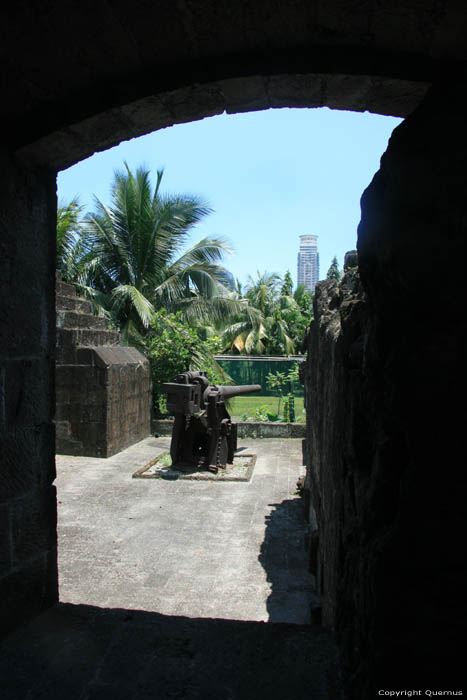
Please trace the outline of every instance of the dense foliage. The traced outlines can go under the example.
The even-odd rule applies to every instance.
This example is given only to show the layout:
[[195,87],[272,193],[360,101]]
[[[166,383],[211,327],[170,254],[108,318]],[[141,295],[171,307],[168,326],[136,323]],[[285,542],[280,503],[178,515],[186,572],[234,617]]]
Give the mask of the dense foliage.
[[187,195],[168,195],[161,192],[162,170],[158,171],[155,186],[151,187],[150,172],[142,166],[133,173],[125,163],[124,169],[115,173],[111,186],[111,204],[107,206],[95,197],[93,213],[85,214],[77,196],[68,204],[60,203],[57,214],[57,266],[64,280],[76,284],[79,293],[92,300],[95,312],[107,316],[126,342],[139,348],[150,359],[156,415],[164,412],[162,385],[187,369],[205,369],[212,383],[229,383],[230,379],[213,359],[214,353],[285,355],[300,353],[311,316],[311,300],[309,292],[301,285],[294,292],[291,274],[288,270],[282,279],[277,273],[257,272],[256,277],[249,276],[245,289],[221,264],[223,256],[231,250],[225,240],[217,237],[205,238],[186,249],[185,245],[191,230],[212,211],[200,198]]
[[184,318],[193,322],[224,318],[226,314],[239,308],[238,302],[228,297],[228,291],[224,284],[230,275],[220,263],[225,253],[231,252],[228,244],[221,238],[204,238],[187,249],[182,250],[193,227],[201,222],[212,210],[197,197],[186,195],[166,195],[161,192],[163,171],[158,171],[154,190],[151,185],[149,170],[139,167],[134,174],[126,164],[125,169],[115,173],[111,188],[111,205],[107,206],[95,198],[95,211],[85,216],[80,223],[79,231],[74,233],[71,254],[74,261],[74,280],[85,294],[108,316],[127,342],[138,342],[148,329],[153,314],[160,308],[167,308],[170,312],[180,310]]
[[79,261],[83,256],[83,250],[80,242],[82,230],[82,219],[84,208],[80,203],[78,196],[69,202],[60,202],[57,211],[56,248],[56,269],[60,270],[62,278],[65,282],[76,282],[79,276]]
[[191,369],[206,371],[210,382],[214,384],[223,384],[230,383],[229,378],[214,360],[212,354],[212,342],[200,340],[196,331],[183,321],[180,314],[169,314],[164,309],[153,315],[150,325],[143,344],[140,348],[150,360],[153,389],[153,404],[156,415],[163,415],[165,411],[165,396],[162,390],[162,384],[173,380],[176,375]]
[[[292,278],[288,270],[282,280],[278,274],[258,271],[256,278],[250,276],[242,298],[246,303],[244,313],[236,314],[230,323],[224,324],[221,329],[221,336],[225,345],[224,352],[235,354],[254,355],[288,355],[302,352],[303,343],[307,328],[311,320],[311,299],[308,291],[302,284],[293,292]],[[253,317],[251,313],[252,308],[257,310],[259,316]]]

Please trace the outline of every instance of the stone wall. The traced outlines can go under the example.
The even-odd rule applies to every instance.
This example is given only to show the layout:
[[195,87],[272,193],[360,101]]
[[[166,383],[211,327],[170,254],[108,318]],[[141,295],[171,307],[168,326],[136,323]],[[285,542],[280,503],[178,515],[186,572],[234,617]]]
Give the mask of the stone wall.
[[58,592],[56,557],[56,509],[53,414],[54,406],[54,369],[53,352],[55,340],[54,297],[54,233],[56,222],[55,175],[49,171],[26,167],[0,151],[0,636],[30,617],[37,614],[57,600]]
[[362,197],[358,269],[348,270],[340,284],[329,281],[317,285],[314,303],[315,320],[310,330],[306,379],[308,488],[310,494],[311,564],[322,599],[323,624],[335,629],[342,654],[349,695],[353,698],[375,697],[378,688],[456,688],[461,668],[456,654],[466,586],[464,549],[460,535],[466,498],[465,469],[460,463],[462,427],[459,408],[464,400],[460,387],[463,346],[461,329],[465,316],[459,309],[464,273],[463,241],[466,233],[465,196],[467,189],[467,136],[464,112],[455,85],[432,93],[416,112],[395,130],[375,178]]
[[[233,420],[237,428],[237,437],[242,438],[304,438],[306,431],[306,427],[304,423],[255,422],[253,421],[239,421]],[[170,419],[153,419],[151,425],[151,432],[161,436],[171,436],[174,420]]]
[[135,348],[120,346],[119,334],[108,329],[107,319],[92,315],[90,302],[77,297],[74,287],[63,283],[58,275],[56,302],[57,307],[56,390],[56,453],[102,457],[108,457],[147,437],[150,431],[151,385],[149,363]]

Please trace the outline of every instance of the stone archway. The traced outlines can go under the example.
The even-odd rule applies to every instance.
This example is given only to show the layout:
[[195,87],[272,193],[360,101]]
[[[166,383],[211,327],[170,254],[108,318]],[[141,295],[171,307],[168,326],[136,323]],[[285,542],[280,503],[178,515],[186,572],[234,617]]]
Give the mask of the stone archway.
[[[314,8],[299,0],[293,7],[271,8],[270,2],[232,4],[205,2],[201,8],[189,2],[132,9],[120,3],[68,3],[67,15],[58,4],[46,12],[25,4],[14,7],[5,27],[2,133],[9,135],[1,149],[0,286],[2,291],[1,402],[2,475],[0,504],[2,617],[5,631],[57,601],[53,416],[54,284],[55,171],[124,139],[173,124],[227,111],[243,111],[278,106],[319,106],[372,111],[403,116],[411,112],[434,80],[450,83],[447,90],[428,100],[421,113],[399,132],[410,137],[395,140],[383,175],[373,184],[380,203],[387,207],[384,176],[392,182],[398,167],[408,167],[404,149],[416,159],[423,145],[411,146],[410,127],[429,138],[433,129],[450,129],[451,144],[455,134],[463,134],[458,84],[464,84],[465,42],[466,13],[464,7],[427,9],[410,0],[399,5],[331,2]],[[386,271],[385,262],[394,260],[389,237],[379,252],[367,230],[363,271],[374,303],[387,313],[387,297],[379,298],[368,272],[369,263]],[[451,187],[448,162],[462,163],[466,150],[443,149],[439,142],[430,160],[441,189]],[[462,205],[446,199],[439,209],[446,213],[442,232],[459,246],[465,218]],[[411,444],[421,444],[423,437],[419,423],[407,424]],[[456,337],[455,319],[443,317],[443,337]],[[436,403],[450,399],[438,383]],[[454,194],[461,183],[461,169],[456,169]],[[444,370],[457,352],[446,351]],[[403,299],[404,279],[394,274]],[[431,316],[424,314],[424,329],[429,329]],[[457,293],[450,284],[445,298]],[[449,104],[450,112],[443,115],[443,106]]]

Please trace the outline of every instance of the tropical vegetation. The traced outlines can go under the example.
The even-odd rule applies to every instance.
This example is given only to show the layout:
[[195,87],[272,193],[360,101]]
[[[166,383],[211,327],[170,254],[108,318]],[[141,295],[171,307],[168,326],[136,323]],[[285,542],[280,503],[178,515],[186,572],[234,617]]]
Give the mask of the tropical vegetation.
[[151,188],[150,173],[145,167],[138,168],[134,174],[125,163],[125,169],[115,173],[111,188],[111,205],[107,206],[95,197],[94,210],[82,219],[79,236],[75,237],[71,255],[75,264],[75,279],[84,294],[94,302],[96,306],[110,318],[126,342],[138,342],[146,333],[154,313],[163,307],[171,312],[180,311],[183,318],[192,322],[223,319],[226,314],[239,309],[239,302],[229,297],[224,284],[227,270],[220,264],[224,255],[230,252],[230,247],[224,239],[217,237],[206,237],[184,250],[190,232],[211,212],[210,207],[198,197],[187,195],[166,195],[161,192],[163,170],[158,170],[155,188]]
[[[230,322],[222,324],[217,330],[224,344],[224,352],[245,355],[289,355],[302,352],[302,346],[306,330],[311,320],[311,299],[309,293],[302,284],[294,292],[290,272],[286,272],[283,281],[277,273],[257,272],[256,277],[249,276],[242,298],[237,291],[237,298],[243,299],[245,306],[242,312],[235,314]],[[252,307],[260,313],[256,318],[249,311]]]
[[171,314],[162,310],[153,315],[144,344],[143,350],[150,360],[154,410],[156,415],[164,415],[166,408],[166,398],[162,388],[163,383],[172,381],[175,376],[189,369],[194,369],[206,371],[210,382],[214,384],[227,384],[231,383],[230,377],[225,373],[214,359],[211,342],[200,339],[195,329],[181,319],[181,313]]
[[93,211],[85,214],[78,197],[67,203],[61,202],[57,214],[57,265],[65,281],[74,283],[80,293],[92,301],[95,313],[107,316],[113,326],[121,333],[123,342],[137,346],[150,358],[156,409],[161,410],[161,384],[187,368],[208,368],[211,380],[226,383],[230,380],[212,358],[213,353],[288,355],[302,352],[303,339],[311,317],[311,298],[303,285],[294,290],[290,271],[283,276],[265,271],[249,277],[244,289],[223,265],[224,257],[231,252],[230,243],[218,236],[206,237],[188,246],[188,240],[195,226],[203,223],[212,210],[200,197],[183,194],[162,193],[163,170],[157,170],[154,187],[149,169],[140,166],[134,173],[126,163],[123,169],[115,172],[111,186],[111,200],[108,206],[95,197]]
[[63,281],[68,282],[75,282],[79,276],[78,267],[79,261],[82,257],[82,250],[80,241],[82,230],[82,219],[84,208],[80,203],[77,195],[69,202],[60,201],[57,210],[56,249],[56,269],[60,270]]

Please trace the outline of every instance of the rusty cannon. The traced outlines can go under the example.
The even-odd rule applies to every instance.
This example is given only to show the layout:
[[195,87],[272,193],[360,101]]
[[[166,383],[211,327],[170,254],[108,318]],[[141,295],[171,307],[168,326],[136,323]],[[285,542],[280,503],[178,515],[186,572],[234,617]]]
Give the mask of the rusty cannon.
[[170,451],[173,469],[206,469],[216,473],[220,469],[225,469],[227,464],[232,464],[237,445],[237,425],[232,422],[225,405],[227,399],[260,391],[261,385],[225,386],[211,385],[204,371],[188,371],[176,376],[173,382],[163,384],[163,390],[167,395],[167,407],[169,412],[175,416]]

